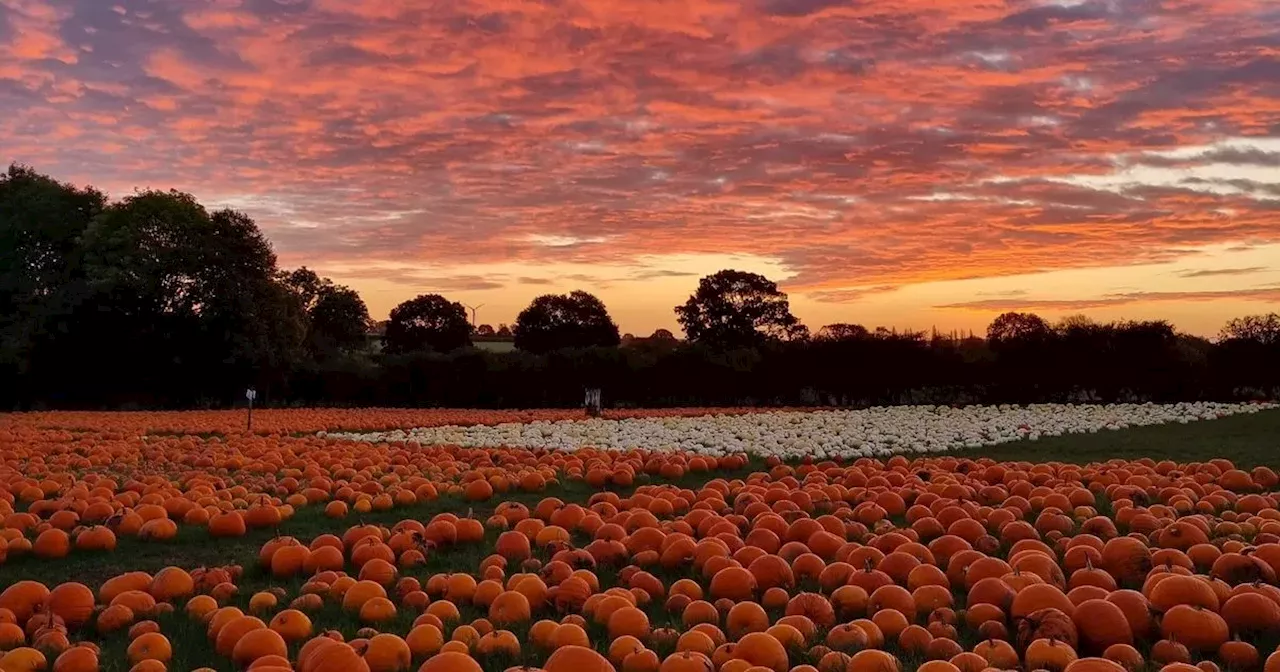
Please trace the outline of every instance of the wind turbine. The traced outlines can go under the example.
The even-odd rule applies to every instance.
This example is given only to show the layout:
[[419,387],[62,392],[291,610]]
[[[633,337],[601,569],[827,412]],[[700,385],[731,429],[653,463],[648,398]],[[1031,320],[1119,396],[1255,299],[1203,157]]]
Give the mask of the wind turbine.
[[472,315],[472,323],[473,331],[477,326],[477,314],[478,310],[486,304],[480,304],[473,306],[466,304],[461,304],[466,308],[470,310]]

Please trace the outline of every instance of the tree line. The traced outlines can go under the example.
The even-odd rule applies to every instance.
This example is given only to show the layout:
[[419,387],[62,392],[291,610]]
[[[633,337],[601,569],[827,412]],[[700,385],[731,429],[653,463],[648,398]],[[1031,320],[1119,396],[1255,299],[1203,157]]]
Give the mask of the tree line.
[[[234,210],[208,210],[185,192],[148,190],[112,202],[95,188],[70,186],[26,167],[12,166],[0,178],[0,408],[167,408],[232,405],[252,386],[266,404],[521,407],[577,405],[586,386],[603,388],[606,405],[837,405],[1272,398],[1280,391],[1280,315],[1247,316],[1230,322],[1213,341],[1177,332],[1167,321],[1130,321],[1100,324],[1079,316],[1052,323],[1032,314],[1005,313],[994,320],[984,337],[873,329],[852,323],[828,325],[813,333],[792,314],[786,294],[761,275],[727,269],[703,278],[687,301],[673,309],[685,339],[663,329],[644,339],[624,339],[601,300],[586,291],[536,297],[511,325],[473,327],[463,306],[439,294],[425,293],[396,306],[378,331],[358,293],[304,268],[284,271],[254,220]],[[513,337],[516,351],[499,353],[474,348],[474,338]]]

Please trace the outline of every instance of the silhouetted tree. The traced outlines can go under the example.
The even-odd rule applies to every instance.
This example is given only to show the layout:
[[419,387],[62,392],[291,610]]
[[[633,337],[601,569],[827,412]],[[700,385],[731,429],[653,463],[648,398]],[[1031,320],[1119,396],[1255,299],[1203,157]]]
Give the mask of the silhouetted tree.
[[671,331],[660,327],[659,329],[655,330],[649,338],[655,341],[672,342],[677,340]]
[[303,310],[309,312],[317,301],[326,285],[332,285],[331,281],[326,278],[322,278],[312,270],[304,266],[291,271],[282,271],[279,275],[281,282],[292,291]]
[[1264,315],[1251,315],[1231,320],[1221,331],[1219,337],[1223,341],[1229,341],[1233,340],[1253,342],[1261,345],[1273,345],[1280,344],[1280,314],[1271,313]]
[[489,337],[494,336],[495,332],[494,327],[488,324],[481,324],[476,329],[476,335],[484,337]]
[[617,325],[613,322],[604,305],[598,298],[584,291],[579,290],[566,295],[546,295],[538,297],[518,315],[514,330],[515,344],[518,349],[533,353],[544,353],[564,348],[610,347],[619,345],[621,339]]
[[448,352],[471,344],[471,325],[466,310],[460,303],[452,302],[437,294],[422,295],[398,305],[392,310],[383,339],[384,351],[390,354],[400,354],[418,351]]
[[68,333],[76,329],[74,314],[84,289],[81,239],[93,220],[106,206],[106,196],[91,188],[80,189],[57,181],[28,168],[14,165],[0,175],[0,391],[0,402],[7,392],[17,392],[12,383],[16,375],[40,369],[42,363],[63,361]]
[[989,326],[987,332],[988,339],[993,345],[1006,344],[1016,344],[1023,345],[1045,342],[1051,334],[1051,330],[1048,324],[1043,319],[1036,315],[1027,313],[1007,312],[997,317]]
[[855,340],[869,338],[871,334],[864,326],[857,324],[837,323],[825,326],[818,332],[818,338],[824,340]]
[[512,338],[512,331],[509,325],[505,324],[499,324],[499,326],[495,333],[495,336],[501,338]]
[[357,292],[345,286],[333,285],[325,289],[310,310],[310,339],[322,348],[333,348],[346,351],[360,349],[365,346],[372,322],[366,305]]
[[337,351],[349,351],[363,348],[367,341],[367,335],[372,325],[367,307],[357,292],[345,286],[335,284],[328,278],[322,278],[305,266],[293,271],[281,273],[281,282],[290,289],[307,317],[307,343],[315,355]]
[[807,335],[807,331],[791,313],[787,295],[779,290],[775,283],[758,274],[733,270],[723,270],[713,275],[702,278],[696,291],[684,305],[675,308],[677,319],[690,341],[722,348],[752,347],[771,341],[796,339]]
[[85,305],[93,306],[93,313],[78,316],[89,333],[86,352],[99,362],[104,381],[121,380],[120,385],[146,384],[148,377],[166,378],[172,386],[184,379],[203,379],[217,396],[228,395],[257,380],[261,387],[288,369],[301,357],[306,318],[288,289],[277,281],[276,256],[251,218],[231,210],[209,213],[189,195],[178,192],[141,191],[107,208],[87,230],[82,241],[87,282]]

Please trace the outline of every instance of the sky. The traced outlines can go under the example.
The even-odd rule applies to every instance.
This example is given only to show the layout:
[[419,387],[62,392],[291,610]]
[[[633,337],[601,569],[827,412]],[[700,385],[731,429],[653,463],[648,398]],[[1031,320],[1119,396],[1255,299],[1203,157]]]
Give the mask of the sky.
[[831,322],[980,331],[1003,310],[1030,310],[1050,318],[1083,313],[1100,320],[1166,318],[1190,333],[1213,334],[1232,316],[1275,311],[1280,300],[1280,3],[1268,0],[0,0],[0,161],[23,163],[63,180],[96,186],[119,198],[143,187],[188,191],[210,206],[240,209],[258,220],[286,267],[305,265],[361,292],[376,319],[415,294],[438,293],[478,308],[479,322],[509,322],[535,295],[581,288],[598,293],[624,331],[640,334],[676,326],[672,309],[695,289],[699,277],[727,267],[764,273],[789,293],[795,314],[814,329]]

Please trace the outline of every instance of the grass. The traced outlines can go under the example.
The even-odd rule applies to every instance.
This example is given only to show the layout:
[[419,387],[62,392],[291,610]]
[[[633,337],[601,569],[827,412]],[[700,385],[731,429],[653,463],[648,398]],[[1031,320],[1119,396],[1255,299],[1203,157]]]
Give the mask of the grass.
[[1245,470],[1264,465],[1274,469],[1280,468],[1280,410],[1270,410],[1248,415],[1238,415],[1210,421],[1138,427],[1122,430],[1054,437],[950,453],[955,456],[976,458],[987,457],[1001,461],[1017,461],[1040,462],[1057,461],[1081,464],[1117,459],[1134,460],[1144,458],[1182,462],[1201,462],[1215,458],[1226,458]]
[[[257,568],[257,554],[263,543],[279,534],[291,535],[306,543],[320,534],[337,532],[362,522],[390,526],[406,518],[426,520],[445,510],[464,516],[473,505],[449,496],[419,505],[333,520],[324,517],[320,507],[305,507],[277,530],[253,530],[239,538],[211,540],[203,529],[180,526],[178,537],[170,542],[145,542],[130,538],[121,539],[116,552],[93,554],[77,552],[58,562],[42,561],[29,556],[12,558],[0,567],[0,587],[28,578],[52,586],[67,580],[80,581],[96,589],[105,579],[129,570],[154,572],[171,564],[190,570],[202,566],[240,564],[246,569],[233,604],[245,610],[253,593],[278,585],[290,593],[280,608],[298,594],[302,579],[279,581]],[[1242,468],[1280,465],[1280,410],[1213,421],[1059,437],[955,453],[965,457],[1034,462],[1055,461],[1082,463],[1146,457],[1187,462],[1219,457],[1230,459]],[[174,646],[170,670],[191,670],[202,666],[232,672],[231,661],[216,654],[203,628],[180,611],[157,619]],[[475,572],[481,560],[492,552],[497,533],[491,530],[483,542],[430,552],[425,565],[401,572],[424,581],[435,573],[455,571]],[[558,497],[567,502],[585,503],[595,490],[580,482],[566,482],[541,493],[505,493],[474,508],[474,516],[483,520],[500,501],[516,501],[532,506],[544,497]],[[92,639],[102,645],[102,670],[126,670],[127,635],[120,632],[101,637],[91,633],[72,633],[72,639]],[[317,632],[334,628],[350,639],[363,624],[336,605],[329,605],[312,616]],[[740,478],[765,467],[757,460],[734,473],[690,474],[671,484],[696,489],[711,477]],[[667,614],[660,599],[645,607],[653,627],[683,631],[679,614]],[[529,647],[523,659],[482,660],[485,670],[502,670],[515,665],[535,665],[544,659]],[[404,609],[392,623],[379,624],[378,630],[405,635],[416,615]],[[676,571],[654,572],[668,585],[676,579],[692,575],[690,567]],[[463,623],[486,615],[483,610],[460,604]],[[602,586],[614,585],[614,568],[598,568]],[[588,632],[599,647],[607,647],[607,637],[595,625]],[[812,663],[804,652],[795,652],[791,664]],[[522,641],[527,641],[527,624],[512,629]],[[908,671],[920,662],[901,655]],[[661,656],[669,652],[670,646],[654,648]],[[637,484],[656,482],[642,475]],[[575,544],[584,545],[589,539],[575,538]],[[802,585],[797,590],[815,588]]]

